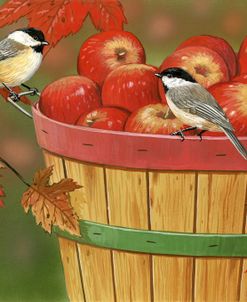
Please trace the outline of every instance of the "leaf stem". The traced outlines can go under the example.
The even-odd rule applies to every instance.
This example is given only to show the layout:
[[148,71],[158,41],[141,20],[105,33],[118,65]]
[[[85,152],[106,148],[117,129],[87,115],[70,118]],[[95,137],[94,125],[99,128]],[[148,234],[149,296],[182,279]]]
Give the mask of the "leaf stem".
[[11,165],[4,159],[0,156],[0,162],[1,162],[8,168],[19,178],[21,182],[25,184],[27,187],[31,187],[31,183],[30,185],[19,172]]

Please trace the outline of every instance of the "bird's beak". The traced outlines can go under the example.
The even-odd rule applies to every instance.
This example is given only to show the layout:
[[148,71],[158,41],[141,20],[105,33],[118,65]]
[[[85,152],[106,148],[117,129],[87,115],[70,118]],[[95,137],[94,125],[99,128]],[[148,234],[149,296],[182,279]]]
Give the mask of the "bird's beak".
[[48,45],[50,44],[46,41],[41,42],[42,45]]
[[159,73],[155,73],[155,76],[159,77],[157,78],[162,78],[162,75]]

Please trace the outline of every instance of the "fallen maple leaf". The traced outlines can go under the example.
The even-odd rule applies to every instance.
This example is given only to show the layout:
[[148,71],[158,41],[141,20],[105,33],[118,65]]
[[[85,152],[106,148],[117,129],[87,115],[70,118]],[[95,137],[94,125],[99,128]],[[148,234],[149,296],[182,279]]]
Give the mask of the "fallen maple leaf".
[[41,224],[46,231],[50,233],[53,225],[57,225],[60,229],[65,230],[75,235],[80,235],[80,232],[78,218],[71,205],[69,199],[69,193],[81,187],[72,180],[67,178],[60,181],[60,182],[49,185],[49,181],[54,167],[50,167],[43,170],[41,170],[35,173],[33,184],[30,187],[22,196],[22,205],[26,213],[31,209],[37,224]]

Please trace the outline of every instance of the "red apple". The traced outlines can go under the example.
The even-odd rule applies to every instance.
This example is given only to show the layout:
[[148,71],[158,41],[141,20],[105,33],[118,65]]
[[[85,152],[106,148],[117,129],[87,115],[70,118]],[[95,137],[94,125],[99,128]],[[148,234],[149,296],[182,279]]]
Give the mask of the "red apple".
[[89,113],[82,115],[77,122],[77,125],[79,125],[87,127],[104,129],[111,130],[122,131],[124,127],[126,121],[129,115],[129,113],[123,110],[116,108],[107,107],[103,107],[94,110]]
[[124,31],[111,31],[107,32],[102,32],[94,35],[90,37],[82,44],[78,58],[78,64],[77,66],[79,74],[89,77],[101,86],[103,83],[107,75],[113,70],[122,65],[132,63],[145,63],[145,52],[143,47],[140,41],[132,33]]
[[176,50],[178,50],[187,47],[196,46],[200,46],[209,48],[212,50],[216,51],[224,60],[228,67],[230,77],[234,77],[236,75],[237,71],[237,59],[234,51],[230,44],[222,38],[214,36],[206,35],[201,35],[199,36],[194,36],[190,38],[189,38],[180,44]]
[[91,80],[85,77],[81,76],[69,76],[60,79],[51,83],[45,87],[41,94],[39,104],[41,112],[50,118],[58,121],[63,122],[70,124],[74,124],[83,113],[88,112],[99,107],[100,105],[100,93],[99,89],[95,83]]
[[240,74],[247,73],[247,36],[246,36],[241,44],[238,54],[239,71]]
[[[171,55],[164,60],[159,69],[161,71],[167,68],[172,67],[180,67],[184,69],[188,72],[194,77],[196,81],[206,88],[218,82],[223,82],[229,80],[229,72],[226,64],[221,56],[216,52],[205,47],[187,47],[176,51]],[[159,92],[163,103],[166,103],[166,99],[164,89],[161,81],[159,81]]]
[[175,52],[164,60],[160,68],[161,71],[167,68],[172,67],[180,67],[184,69],[188,72],[194,77],[196,81],[206,88],[216,83],[220,82],[224,82],[229,80],[229,72],[225,62],[220,55],[216,52],[205,47],[186,47]]
[[235,77],[230,81],[236,82],[238,82],[242,83],[247,84],[247,73],[239,75]]
[[247,84],[242,83],[238,82],[229,82],[217,84],[209,88],[209,92],[213,95],[225,112],[235,130],[235,134],[241,136],[247,135]]
[[103,105],[108,106],[114,106],[122,108],[127,110],[131,112],[139,108],[148,104],[160,102],[158,87],[158,78],[154,75],[158,68],[149,65],[141,64],[127,64],[119,67],[110,73],[105,80],[102,90],[102,99]]
[[159,103],[155,104],[148,105],[137,110],[131,114],[126,123],[125,127],[125,131],[141,133],[164,134],[170,134],[181,129],[187,128],[181,121],[176,118],[170,110],[168,105],[163,104]]

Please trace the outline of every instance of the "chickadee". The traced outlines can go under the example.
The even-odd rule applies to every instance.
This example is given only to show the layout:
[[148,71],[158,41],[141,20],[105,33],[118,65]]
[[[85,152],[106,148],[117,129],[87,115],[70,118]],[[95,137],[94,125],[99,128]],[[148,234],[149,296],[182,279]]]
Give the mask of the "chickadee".
[[215,132],[224,132],[242,156],[247,160],[247,152],[245,148],[233,133],[234,130],[223,110],[211,94],[203,87],[198,83],[195,80],[191,75],[181,68],[169,68],[159,73],[154,74],[161,79],[165,90],[168,105],[175,116],[184,123],[191,126],[191,127],[172,133],[174,135],[180,135],[184,139],[183,131],[185,131],[199,128],[202,131],[197,135],[201,136],[207,130]]
[[[34,74],[37,70],[41,64],[43,55],[42,54],[44,46],[48,45],[48,43],[45,39],[43,32],[37,29],[33,28],[22,28],[24,29],[19,29],[11,33],[4,39],[0,43],[0,87],[5,87],[14,95],[19,98],[18,96],[28,94],[24,93],[17,95],[12,91],[10,87],[18,86],[29,80]],[[28,88],[28,86],[22,85]]]

